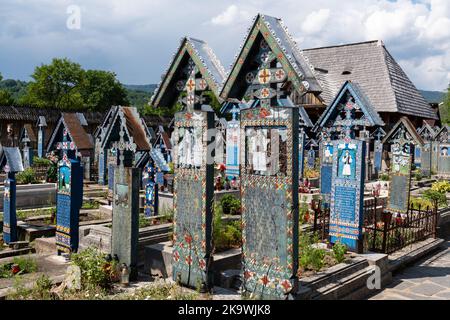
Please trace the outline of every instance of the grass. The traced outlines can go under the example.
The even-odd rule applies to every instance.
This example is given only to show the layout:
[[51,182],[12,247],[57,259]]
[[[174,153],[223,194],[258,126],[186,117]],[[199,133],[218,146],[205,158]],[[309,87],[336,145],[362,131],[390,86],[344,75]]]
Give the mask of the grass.
[[[7,263],[0,265],[0,278],[12,278],[12,277],[25,274],[35,272],[38,270],[37,264],[35,260],[29,257],[22,257],[18,256],[20,257],[14,257],[12,262],[11,263]],[[18,265],[20,271],[18,273],[14,274],[12,270],[13,265]]]
[[100,207],[100,203],[97,201],[91,201],[87,202],[84,202],[82,206],[82,209],[98,209]]
[[38,216],[47,215],[56,214],[56,207],[52,207],[50,208],[42,208],[31,210],[18,210],[17,213],[17,219],[19,220],[23,220],[29,218]]
[[131,293],[127,293],[118,295],[112,299],[117,300],[196,300],[200,298],[200,294],[194,291],[184,288],[183,288],[176,284],[172,283],[160,283],[155,283],[136,290]]

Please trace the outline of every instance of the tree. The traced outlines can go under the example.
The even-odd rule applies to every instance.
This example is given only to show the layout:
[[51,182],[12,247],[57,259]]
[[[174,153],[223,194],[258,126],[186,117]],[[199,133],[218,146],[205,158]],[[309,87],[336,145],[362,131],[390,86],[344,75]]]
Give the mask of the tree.
[[65,110],[75,109],[79,110],[84,109],[103,111],[113,105],[120,105],[127,104],[126,91],[117,79],[115,74],[111,72],[96,70],[85,70],[78,64],[66,59],[53,59],[51,64],[37,67],[32,75],[33,81],[29,84],[27,92],[21,101],[24,104],[35,105],[39,107],[52,107]]
[[[14,100],[12,96],[9,91],[2,89],[0,89],[0,106],[7,106],[12,105],[14,104]],[[3,78],[0,72],[0,82],[1,82]]]
[[50,65],[42,65],[36,68],[31,77],[35,80],[29,84],[27,94],[24,100],[29,103],[41,107],[51,107],[63,109],[78,109],[83,107],[83,101],[78,90],[83,80],[83,71],[80,65],[72,62],[67,59],[54,59]]
[[440,110],[441,122],[444,124],[450,124],[450,83],[447,90],[447,92],[444,98],[443,104],[444,105],[440,106]]
[[99,110],[97,109],[105,110],[114,105],[128,105],[127,94],[126,90],[116,78],[115,74],[111,72],[96,70],[88,70],[84,72],[84,80],[81,87],[80,92],[86,107],[91,110]]

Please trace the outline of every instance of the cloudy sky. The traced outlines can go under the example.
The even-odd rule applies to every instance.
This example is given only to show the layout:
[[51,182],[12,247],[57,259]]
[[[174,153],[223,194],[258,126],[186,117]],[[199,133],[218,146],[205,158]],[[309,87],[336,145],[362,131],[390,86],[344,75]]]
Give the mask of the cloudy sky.
[[[87,68],[110,70],[116,72],[120,81],[129,84],[140,84],[157,83],[168,64],[182,36],[187,35],[208,41],[227,70],[236,53],[253,16],[259,12],[282,18],[301,48],[307,48],[378,39],[382,39],[387,47],[416,85],[420,89],[439,90],[445,89],[450,80],[450,0],[252,0],[246,1],[226,0],[65,0],[0,0],[0,71],[4,77],[28,80],[35,66],[49,62],[54,57],[67,57]],[[79,7],[81,19],[76,18]]]

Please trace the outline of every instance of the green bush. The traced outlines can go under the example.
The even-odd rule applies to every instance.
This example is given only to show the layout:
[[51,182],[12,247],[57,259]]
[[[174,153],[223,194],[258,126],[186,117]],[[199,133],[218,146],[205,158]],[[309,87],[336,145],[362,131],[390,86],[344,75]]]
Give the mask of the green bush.
[[0,278],[10,278],[14,276],[13,272],[12,271],[12,266],[14,265],[18,265],[20,271],[15,275],[21,275],[29,273],[36,272],[38,269],[37,265],[35,260],[29,257],[23,257],[17,256],[19,257],[14,257],[12,262],[1,265],[0,266]]
[[52,300],[56,298],[50,291],[53,287],[52,283],[50,279],[47,275],[41,275],[36,281],[32,288],[27,288],[19,281],[14,283],[14,289],[7,297],[8,300]]
[[239,199],[238,199],[234,196],[230,194],[223,196],[220,201],[221,207],[222,205],[222,210],[224,214],[229,214],[233,215],[240,214],[241,207],[241,203]]
[[21,172],[16,175],[16,179],[18,184],[25,184],[36,183],[35,171],[34,170],[32,167],[30,167]]
[[379,179],[382,181],[387,181],[391,180],[389,178],[389,174],[385,173],[384,173],[382,174],[381,174]]
[[104,253],[95,248],[88,248],[78,253],[72,255],[72,263],[81,268],[81,284],[83,288],[90,289],[94,289],[98,288],[105,289],[110,288],[115,268],[114,262],[108,262],[105,257]]
[[82,206],[82,209],[98,209],[100,205],[101,204],[97,201],[87,201],[89,202],[84,202]]
[[312,245],[319,242],[318,237],[316,234],[312,237],[307,234],[302,234],[299,238],[299,264],[302,269],[307,270],[311,270],[318,271],[325,265],[324,259],[326,255],[326,250],[315,247]]
[[432,207],[433,209],[433,203],[429,200],[425,198],[411,197],[410,200],[410,207],[415,210],[419,210],[419,206],[421,210],[425,210],[427,207],[431,209]]
[[47,172],[47,181],[50,182],[56,182],[57,180],[57,163],[51,162],[51,164],[48,169]]
[[53,163],[49,159],[37,157],[33,157],[33,165],[38,166],[49,166]]
[[222,210],[221,206],[216,206],[215,208],[213,226],[213,240],[214,246],[216,251],[223,251],[234,247],[238,247],[242,245],[242,229],[240,221],[232,221],[224,222],[222,219]]
[[302,224],[308,223],[309,219],[309,214],[310,216],[308,204],[306,202],[302,202],[300,203],[299,214],[299,223]]
[[423,179],[423,175],[422,175],[421,171],[416,171],[414,174],[414,179],[417,181],[421,181]]
[[339,264],[345,260],[345,254],[347,253],[347,249],[346,245],[339,243],[341,242],[336,242],[333,246],[332,248],[334,256],[334,257]]
[[433,204],[435,204],[430,207],[434,207],[435,205],[440,206],[446,206],[447,204],[447,202],[446,193],[431,189],[427,189],[423,194],[424,199],[428,200]]
[[450,182],[448,181],[442,180],[444,181],[438,181],[432,184],[431,190],[436,191],[441,193],[445,193],[450,192]]

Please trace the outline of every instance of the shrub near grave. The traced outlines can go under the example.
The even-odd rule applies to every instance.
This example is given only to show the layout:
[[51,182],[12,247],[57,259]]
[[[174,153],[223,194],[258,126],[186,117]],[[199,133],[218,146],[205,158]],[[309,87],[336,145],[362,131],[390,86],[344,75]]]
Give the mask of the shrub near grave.
[[220,200],[220,205],[222,206],[222,210],[223,214],[230,215],[235,215],[240,214],[241,207],[241,203],[239,199],[232,195],[224,195]]
[[222,252],[229,249],[240,247],[242,244],[242,229],[240,221],[229,221],[225,222],[222,218],[223,212],[221,206],[215,206],[213,226],[213,240],[214,248],[215,252]]
[[29,273],[36,272],[38,269],[37,265],[34,259],[27,257],[14,257],[12,262],[0,265],[0,278],[10,278],[21,275]]
[[72,263],[81,268],[81,284],[84,289],[98,289],[102,290],[110,288],[115,277],[116,266],[114,261],[109,262],[101,251],[95,248],[88,248],[78,253],[72,255]]
[[321,248],[317,245],[320,243],[317,234],[311,236],[306,233],[299,236],[299,271],[298,273],[299,277],[311,275],[324,269],[343,262],[346,258],[347,250],[346,246],[338,242],[334,244],[332,251]]
[[14,290],[8,294],[7,299],[10,300],[51,300],[55,299],[55,295],[51,293],[52,285],[50,278],[46,275],[41,275],[36,281],[32,288],[27,288],[18,280],[14,285]]
[[33,168],[30,167],[21,172],[16,175],[17,184],[29,184],[36,183],[36,176],[35,172]]

